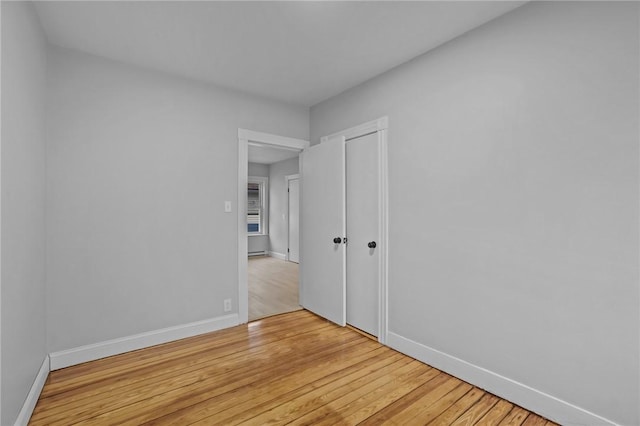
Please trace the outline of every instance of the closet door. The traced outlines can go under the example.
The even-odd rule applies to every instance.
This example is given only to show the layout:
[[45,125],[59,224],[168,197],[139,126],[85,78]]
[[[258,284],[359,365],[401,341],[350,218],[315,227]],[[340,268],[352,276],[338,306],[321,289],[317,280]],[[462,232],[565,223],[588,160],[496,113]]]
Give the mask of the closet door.
[[378,336],[379,296],[379,221],[379,138],[377,132],[346,141],[346,223],[348,240],[346,258],[346,319],[347,323],[374,336]]
[[301,241],[301,280],[300,297],[302,306],[311,311],[340,325],[345,325],[345,207],[345,145],[344,136],[307,148],[301,155],[301,182],[300,225],[303,237]]

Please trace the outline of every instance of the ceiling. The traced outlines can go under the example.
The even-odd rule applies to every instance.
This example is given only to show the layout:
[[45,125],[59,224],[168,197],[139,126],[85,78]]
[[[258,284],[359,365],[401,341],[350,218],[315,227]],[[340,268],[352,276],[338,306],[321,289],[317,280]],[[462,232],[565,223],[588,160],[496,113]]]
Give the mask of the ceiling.
[[274,99],[303,106],[311,106],[388,70],[525,3],[521,1],[472,1],[466,2],[444,1],[302,1],[286,2],[264,1],[251,2],[245,1],[44,1],[36,3],[36,9],[49,41],[53,44]]
[[293,150],[254,145],[250,141],[248,148],[248,163],[271,164],[291,158],[299,156],[299,150]]

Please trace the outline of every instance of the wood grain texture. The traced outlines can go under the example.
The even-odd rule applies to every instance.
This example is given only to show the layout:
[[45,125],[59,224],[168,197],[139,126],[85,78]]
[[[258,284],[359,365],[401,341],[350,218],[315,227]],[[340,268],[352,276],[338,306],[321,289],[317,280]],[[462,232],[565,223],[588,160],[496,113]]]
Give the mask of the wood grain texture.
[[306,311],[296,311],[224,330],[128,353],[51,372],[29,424],[36,425],[281,425],[380,425],[554,425],[540,417],[458,379],[386,347],[350,329],[339,327]]
[[298,264],[267,256],[251,256],[248,261],[249,321],[302,309],[299,305],[298,280]]

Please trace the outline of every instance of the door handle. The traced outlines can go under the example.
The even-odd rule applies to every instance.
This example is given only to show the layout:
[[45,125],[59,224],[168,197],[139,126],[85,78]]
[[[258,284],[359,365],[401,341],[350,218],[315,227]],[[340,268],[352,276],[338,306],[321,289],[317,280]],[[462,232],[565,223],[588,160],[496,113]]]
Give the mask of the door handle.
[[375,241],[372,241],[368,243],[368,248],[376,248],[377,245]]
[[334,243],[336,244],[340,244],[342,241],[343,240],[339,237],[335,237],[333,240]]

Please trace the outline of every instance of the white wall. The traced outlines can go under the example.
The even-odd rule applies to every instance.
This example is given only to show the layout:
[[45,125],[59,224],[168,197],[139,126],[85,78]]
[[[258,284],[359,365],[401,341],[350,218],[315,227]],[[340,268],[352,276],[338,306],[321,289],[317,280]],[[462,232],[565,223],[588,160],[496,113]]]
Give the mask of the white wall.
[[621,424],[639,424],[639,400],[638,153],[638,72],[638,3],[532,2],[435,50],[311,109],[311,141],[316,144],[321,136],[385,115],[389,115],[389,329],[395,334],[490,371]]
[[275,253],[281,254],[286,256],[288,245],[288,232],[287,225],[288,203],[287,184],[285,176],[299,173],[299,159],[296,157],[271,164],[269,177],[270,185],[270,202],[269,206],[270,212],[269,220],[270,220],[269,232],[270,250]]
[[45,340],[45,119],[45,102],[46,42],[31,4],[19,2],[2,2],[2,118],[1,203],[2,252],[1,259],[1,366],[2,374],[1,387],[2,425],[10,425],[14,423],[46,355]]
[[[260,251],[269,252],[269,235],[253,235],[248,237],[248,252],[262,252]],[[264,177],[268,178],[269,174],[270,166],[266,164],[252,163],[248,163],[248,176],[259,177]],[[269,229],[270,232],[270,226]]]
[[47,181],[47,298],[48,350],[52,352],[120,337],[223,315],[223,299],[233,298],[233,312],[237,312],[238,277],[237,266],[237,214],[224,212],[224,200],[233,200],[233,212],[237,207],[237,129],[243,128],[300,138],[308,138],[308,110],[218,88],[55,47],[49,54]]

